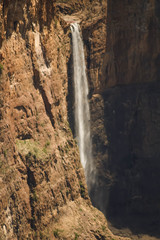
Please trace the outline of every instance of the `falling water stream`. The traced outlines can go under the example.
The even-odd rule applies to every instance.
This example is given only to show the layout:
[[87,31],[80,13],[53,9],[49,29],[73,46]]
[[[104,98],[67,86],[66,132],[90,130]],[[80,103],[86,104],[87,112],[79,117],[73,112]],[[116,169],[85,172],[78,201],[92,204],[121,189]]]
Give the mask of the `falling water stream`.
[[93,173],[92,154],[92,146],[91,142],[90,125],[90,113],[88,97],[88,85],[86,73],[85,62],[83,43],[82,38],[80,32],[79,25],[76,23],[72,23],[71,26],[72,40],[73,56],[74,84],[75,106],[75,119],[76,137],[77,137],[80,154],[80,159],[85,172],[88,187],[88,191],[90,187],[91,175],[92,171]]

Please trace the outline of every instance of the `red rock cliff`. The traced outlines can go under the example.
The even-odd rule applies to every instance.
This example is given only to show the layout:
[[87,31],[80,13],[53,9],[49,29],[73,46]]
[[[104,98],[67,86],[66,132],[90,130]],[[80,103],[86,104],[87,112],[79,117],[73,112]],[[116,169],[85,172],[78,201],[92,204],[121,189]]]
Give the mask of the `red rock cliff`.
[[[67,5],[66,1],[50,1],[18,0],[14,1],[8,0],[0,2],[0,61],[1,65],[0,76],[0,171],[0,239],[7,239],[113,239],[113,235],[108,229],[104,216],[97,210],[91,206],[86,187],[83,170],[80,163],[77,145],[73,137],[68,121],[68,86],[68,63],[71,55],[70,38],[70,29],[63,19],[66,13],[72,14],[82,9],[86,11],[82,18],[86,17],[88,8],[93,16],[97,6],[100,14],[102,7],[100,3],[85,1],[71,1]],[[115,236],[114,239],[122,239]]]

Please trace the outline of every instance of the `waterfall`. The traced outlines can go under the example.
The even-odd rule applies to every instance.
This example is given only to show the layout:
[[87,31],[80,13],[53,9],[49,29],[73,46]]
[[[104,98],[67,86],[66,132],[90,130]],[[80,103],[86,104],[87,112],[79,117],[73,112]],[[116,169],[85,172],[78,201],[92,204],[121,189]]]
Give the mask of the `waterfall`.
[[90,112],[88,98],[88,85],[85,66],[85,59],[84,54],[83,43],[80,32],[78,23],[72,23],[71,26],[72,40],[73,56],[74,84],[75,106],[75,121],[76,137],[77,137],[80,154],[80,159],[85,172],[88,188],[89,191],[91,180],[91,174],[93,177],[93,173],[92,154],[92,146],[91,142],[90,125]]

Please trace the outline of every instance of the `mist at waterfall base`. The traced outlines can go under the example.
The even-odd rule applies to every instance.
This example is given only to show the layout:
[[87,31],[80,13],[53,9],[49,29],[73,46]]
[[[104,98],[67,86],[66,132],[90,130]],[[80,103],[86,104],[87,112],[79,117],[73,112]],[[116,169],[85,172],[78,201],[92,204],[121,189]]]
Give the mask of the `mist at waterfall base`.
[[74,85],[75,107],[75,128],[76,136],[78,143],[80,155],[80,159],[83,167],[85,171],[85,174],[89,195],[95,184],[96,173],[95,168],[93,163],[92,150],[92,146],[90,128],[90,113],[88,97],[88,85],[86,73],[85,61],[83,43],[82,38],[80,32],[80,28],[78,24],[76,23],[72,23],[70,27],[71,27],[72,39],[73,63],[73,69],[74,75],[73,73]]

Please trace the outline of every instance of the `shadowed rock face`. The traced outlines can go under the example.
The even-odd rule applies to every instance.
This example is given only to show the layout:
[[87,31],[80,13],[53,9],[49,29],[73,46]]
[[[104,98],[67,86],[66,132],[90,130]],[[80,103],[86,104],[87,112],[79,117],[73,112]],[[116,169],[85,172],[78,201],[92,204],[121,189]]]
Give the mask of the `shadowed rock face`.
[[159,201],[160,197],[159,192],[160,181],[159,177],[160,167],[160,123],[160,82],[154,82],[152,83],[134,84],[109,88],[101,95],[94,95],[91,102],[92,122],[93,155],[97,166],[97,185],[93,187],[91,194],[91,198],[94,205],[98,207],[107,217],[115,227],[129,227],[135,233],[141,233],[152,234],[156,236],[160,234],[159,229],[159,213],[160,215]]
[[[103,211],[116,227],[130,227],[132,231],[151,233],[155,235],[159,234],[159,215],[160,211],[159,202],[159,190],[160,183],[159,179],[160,163],[159,165],[160,153],[159,147],[160,141],[160,113],[159,82],[160,76],[159,67],[160,45],[160,24],[158,12],[160,11],[159,1],[122,1],[107,1],[107,25],[106,32],[107,38],[105,43],[106,48],[105,53],[101,56],[103,60],[100,70],[103,73],[97,77],[96,81],[97,85],[91,81],[91,90],[93,94],[90,101],[91,109],[93,150],[94,159],[97,167],[97,185],[93,189],[91,196],[93,204]],[[95,66],[94,73],[96,69],[95,63],[100,66],[94,58],[89,58],[90,66]],[[91,44],[89,49],[93,50]]]
[[104,85],[111,86],[119,84],[123,84],[147,82],[158,80],[160,76],[159,68],[158,67],[159,63],[160,41],[159,37],[160,25],[159,17],[157,13],[159,12],[159,2],[151,0],[147,1],[135,1],[133,2],[124,0],[122,1],[108,1],[107,30],[107,52],[105,57],[106,65],[104,77]]
[[122,87],[117,87],[106,91],[104,95],[104,111],[105,127],[108,138],[108,169],[113,177],[113,181],[110,187],[108,205],[106,209],[106,214],[109,216],[123,216],[122,219],[131,216],[129,215],[137,216],[137,219],[141,220],[145,215],[148,219],[148,223],[152,223],[153,218],[156,222],[160,213],[159,202],[160,195],[158,190],[160,185],[159,174],[160,168],[160,164],[159,160],[160,152],[159,146],[160,142],[160,127],[159,123],[160,119],[160,87],[160,83],[149,83],[151,84],[134,85]]

